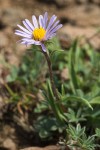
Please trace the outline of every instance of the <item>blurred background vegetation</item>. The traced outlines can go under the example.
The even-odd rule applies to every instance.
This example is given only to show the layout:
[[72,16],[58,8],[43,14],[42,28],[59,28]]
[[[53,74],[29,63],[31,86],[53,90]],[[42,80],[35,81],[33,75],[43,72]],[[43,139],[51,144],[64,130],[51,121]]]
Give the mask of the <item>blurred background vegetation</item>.
[[[33,146],[40,146],[55,145],[58,143],[63,150],[68,148],[74,150],[89,150],[100,149],[98,145],[100,141],[100,1],[98,0],[14,0],[0,0],[0,149],[7,148],[5,149],[16,150],[22,148]],[[63,25],[62,29],[58,32],[57,37],[51,40],[47,45],[47,47],[51,57],[55,83],[61,98],[61,105],[64,116],[62,116],[65,122],[66,123],[60,125],[52,111],[50,105],[50,100],[53,100],[52,91],[50,87],[48,69],[43,55],[39,51],[38,47],[34,46],[26,48],[26,47],[15,42],[20,39],[13,34],[17,24],[21,24],[22,19],[28,18],[31,22],[31,17],[33,14],[37,16],[44,13],[46,10],[49,14],[50,18],[53,14],[57,15]]]

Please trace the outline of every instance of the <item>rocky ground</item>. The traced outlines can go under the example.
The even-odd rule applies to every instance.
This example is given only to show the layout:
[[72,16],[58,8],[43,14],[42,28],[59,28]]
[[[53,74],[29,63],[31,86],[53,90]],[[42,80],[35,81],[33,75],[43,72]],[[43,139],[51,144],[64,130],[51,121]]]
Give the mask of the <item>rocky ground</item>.
[[[21,23],[23,19],[27,18],[31,20],[31,16],[34,14],[37,16],[44,13],[46,10],[49,14],[50,17],[52,14],[56,14],[61,21],[62,24],[64,25],[62,29],[59,31],[58,36],[63,47],[67,48],[70,46],[71,42],[74,38],[82,36],[85,37],[84,43],[86,41],[88,41],[95,49],[100,50],[100,31],[98,34],[98,30],[100,30],[100,1],[98,0],[51,0],[15,0],[17,1],[9,0],[0,0],[0,90],[1,88],[3,83],[5,82],[5,78],[9,72],[10,65],[13,64],[17,66],[19,65],[21,56],[22,56],[25,50],[25,46],[18,44],[16,44],[16,42],[19,38],[14,35],[14,30],[16,29],[16,25]],[[18,140],[15,135],[16,133],[15,128],[8,125],[7,124],[4,126],[0,124],[0,150],[6,149],[14,150],[18,150],[17,144]],[[55,146],[50,146],[52,147],[40,148],[34,148],[22,149],[25,150],[58,150],[59,148]],[[4,96],[1,90],[0,95],[0,108],[1,110],[4,104],[3,99]],[[2,116],[0,112],[0,114],[0,119]]]

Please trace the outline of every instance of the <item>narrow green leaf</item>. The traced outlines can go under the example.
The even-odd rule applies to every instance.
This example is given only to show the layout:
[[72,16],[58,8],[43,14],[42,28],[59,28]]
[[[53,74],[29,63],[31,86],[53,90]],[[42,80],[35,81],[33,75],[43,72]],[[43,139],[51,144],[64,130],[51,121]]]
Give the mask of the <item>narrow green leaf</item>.
[[74,68],[75,58],[75,53],[74,55],[76,48],[77,50],[77,40],[74,41],[76,42],[74,42],[70,51],[69,58],[69,69],[70,75],[72,86],[72,88],[73,92],[77,94],[76,89],[80,89],[79,88],[77,80],[76,73]]
[[61,90],[62,96],[66,95],[65,94],[65,91],[64,86],[62,83]]
[[100,128],[96,128],[96,130],[95,133],[96,131],[96,136],[100,138]]
[[[89,102],[87,102],[89,101],[85,99],[80,97],[74,96],[73,96],[66,97],[66,100],[69,101],[74,101],[72,100],[80,102],[84,104],[93,110],[93,109]],[[65,99],[65,98],[64,97],[64,99]]]
[[100,96],[93,98],[90,102],[90,104],[100,104]]

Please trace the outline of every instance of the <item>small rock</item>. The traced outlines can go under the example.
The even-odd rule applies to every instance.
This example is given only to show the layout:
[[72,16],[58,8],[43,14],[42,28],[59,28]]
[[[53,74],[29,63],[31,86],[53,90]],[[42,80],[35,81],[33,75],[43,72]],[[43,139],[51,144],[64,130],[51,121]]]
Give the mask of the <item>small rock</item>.
[[3,48],[7,46],[8,44],[8,39],[4,33],[2,32],[0,32],[0,48]]
[[60,147],[58,146],[54,146],[50,145],[52,146],[48,146],[43,149],[45,150],[60,150]]
[[16,147],[16,146],[12,139],[8,138],[3,142],[3,147],[11,150],[17,150]]
[[43,150],[43,148],[35,147],[28,147],[30,148],[20,149],[21,150]]
[[69,78],[69,73],[68,68],[64,68],[61,73],[61,79],[64,80],[68,80]]
[[60,147],[58,146],[54,146],[50,145],[52,146],[47,146],[43,148],[37,147],[33,147],[22,149],[20,150],[60,150]]

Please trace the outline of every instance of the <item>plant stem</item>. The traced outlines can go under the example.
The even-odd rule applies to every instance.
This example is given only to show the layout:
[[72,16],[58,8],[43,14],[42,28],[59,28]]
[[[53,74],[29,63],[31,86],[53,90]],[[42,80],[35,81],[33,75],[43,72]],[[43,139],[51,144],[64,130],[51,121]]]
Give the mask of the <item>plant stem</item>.
[[53,93],[56,101],[60,100],[59,99],[59,98],[56,87],[55,86],[53,78],[52,65],[50,59],[50,58],[47,52],[43,52],[44,55],[46,59],[49,70],[50,80],[52,88]]
[[[53,78],[52,65],[50,59],[50,58],[47,52],[43,52],[44,55],[46,59],[48,67],[50,79],[52,90],[53,94],[55,99],[54,106],[51,105],[52,108],[56,117],[59,122],[59,123],[64,125],[64,117],[62,108],[60,103],[60,99],[55,85]],[[56,105],[55,103],[56,101]]]

